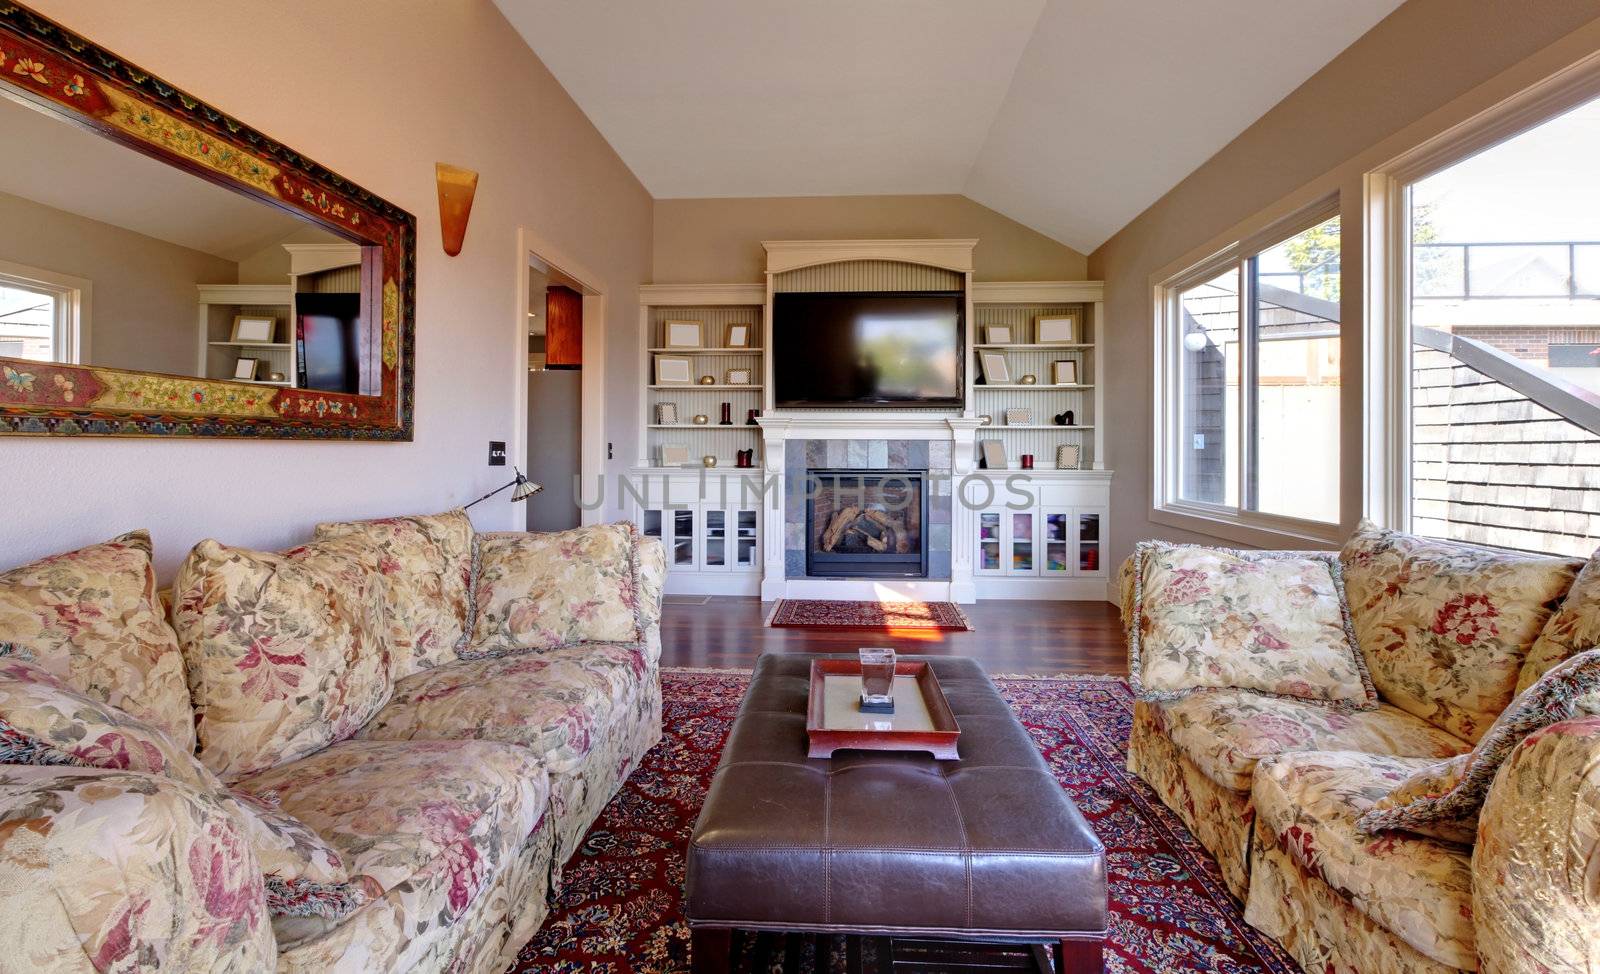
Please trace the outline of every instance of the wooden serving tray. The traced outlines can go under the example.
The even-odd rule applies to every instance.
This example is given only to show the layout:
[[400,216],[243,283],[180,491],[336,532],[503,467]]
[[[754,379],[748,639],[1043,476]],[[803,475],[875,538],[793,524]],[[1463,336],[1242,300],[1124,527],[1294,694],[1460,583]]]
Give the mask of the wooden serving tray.
[[857,659],[814,660],[811,665],[807,726],[810,758],[828,758],[839,749],[853,749],[926,752],[941,760],[959,760],[957,745],[960,730],[932,668],[924,661],[897,661],[894,694],[896,710],[894,714],[863,713],[859,710],[861,665]]

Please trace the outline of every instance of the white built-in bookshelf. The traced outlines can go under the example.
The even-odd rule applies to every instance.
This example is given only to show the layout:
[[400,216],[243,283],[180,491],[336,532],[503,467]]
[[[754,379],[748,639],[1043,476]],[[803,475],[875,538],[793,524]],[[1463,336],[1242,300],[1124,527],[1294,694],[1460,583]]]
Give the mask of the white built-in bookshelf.
[[[986,283],[973,284],[972,321],[968,331],[972,351],[970,362],[972,381],[969,414],[991,420],[976,432],[980,457],[984,440],[997,440],[1003,445],[1008,468],[1020,469],[1022,455],[1032,454],[1036,470],[1056,470],[1058,446],[1078,446],[1080,470],[1104,466],[1098,451],[1102,393],[1100,380],[1102,300],[1099,282]],[[1039,342],[1039,320],[1069,318],[1075,322],[1071,341]],[[981,360],[985,354],[1002,357],[1010,381],[986,382]],[[1076,382],[1054,382],[1054,365],[1060,362],[1072,362],[1076,372]],[[989,342],[993,328],[1009,329],[1009,341]],[[1027,411],[1028,416],[1015,416],[1017,410]],[[1008,412],[1017,422],[1007,422]]]
[[[735,469],[739,450],[755,450],[754,464],[761,464],[761,428],[748,423],[749,411],[762,409],[764,366],[763,329],[764,289],[761,285],[716,285],[699,287],[647,286],[641,289],[642,330],[644,337],[643,456],[637,458],[641,467],[662,468],[664,447],[681,446],[687,450],[687,466],[701,468],[704,456],[716,456],[718,469]],[[662,356],[690,360],[689,383],[657,383],[658,361]],[[669,341],[667,322],[699,322],[701,343],[693,346],[675,346]],[[730,325],[746,325],[748,347],[729,347],[727,343]],[[676,422],[662,422],[659,407],[668,403],[676,410]],[[749,383],[729,383],[729,372],[748,372]],[[720,425],[722,403],[728,403],[732,425]],[[696,414],[708,417],[705,425],[694,424]],[[714,382],[701,384],[703,376],[710,376]]]
[[[1021,470],[1023,455],[1033,455],[1035,501],[1031,508],[955,506],[952,510],[952,558],[949,579],[932,578],[913,584],[907,597],[992,598],[1104,598],[1108,572],[1105,557],[1112,471],[1104,469],[1104,286],[1099,282],[972,282],[972,240],[924,241],[769,241],[765,283],[708,285],[646,285],[640,289],[640,433],[634,472],[654,484],[634,515],[673,552],[667,591],[794,597],[881,597],[883,583],[796,578],[786,559],[786,502],[752,503],[726,495],[726,485],[738,479],[738,451],[753,450],[755,467],[764,468],[763,446],[782,452],[796,439],[946,439],[962,452],[953,459],[957,473],[975,471],[987,440],[1003,446],[1007,470]],[[794,291],[942,291],[965,290],[966,399],[961,410],[930,406],[901,410],[775,409],[769,311],[772,294]],[[746,523],[759,564],[725,558],[729,525]],[[660,381],[657,366],[662,355],[688,360],[687,383]],[[1039,319],[1073,318],[1074,333],[1055,341],[1040,341]],[[1007,380],[986,382],[980,361],[986,353],[1002,357]],[[696,342],[669,341],[670,321],[700,323]],[[750,325],[750,347],[728,347],[727,328],[734,324]],[[1078,447],[1076,468],[1057,469],[1057,449]],[[663,470],[663,449],[681,447],[680,470]],[[1053,365],[1071,362],[1074,381],[1054,382]],[[718,477],[701,477],[702,457],[715,457]],[[766,428],[747,424],[752,408],[771,418]],[[729,370],[748,371],[750,385],[729,382]],[[659,507],[667,485],[681,510]],[[675,420],[665,422],[657,410],[666,403],[676,408]],[[989,327],[1009,328],[1005,338],[991,341]],[[729,403],[731,425],[720,425],[722,403]],[[992,422],[973,430],[972,421],[984,415]],[[1055,420],[1071,410],[1070,423]],[[777,462],[764,475],[785,469]]]

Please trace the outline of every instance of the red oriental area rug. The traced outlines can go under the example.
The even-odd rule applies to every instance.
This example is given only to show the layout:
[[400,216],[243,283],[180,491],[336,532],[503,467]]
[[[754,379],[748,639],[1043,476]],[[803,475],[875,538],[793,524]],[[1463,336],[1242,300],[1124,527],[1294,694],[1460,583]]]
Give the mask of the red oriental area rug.
[[783,599],[778,601],[766,620],[767,627],[799,627],[833,629],[858,629],[877,630],[916,629],[957,631],[974,629],[966,614],[954,603],[913,601],[897,602],[811,600]]
[[[1062,784],[1107,846],[1112,919],[1105,969],[1112,974],[1172,974],[1176,972],[1298,974],[1298,968],[1274,943],[1244,922],[1239,904],[1229,896],[1213,861],[1143,783],[1124,770],[1133,699],[1124,680],[1085,678],[1009,678],[995,680]],[[605,972],[609,974],[678,974],[689,971],[689,936],[680,911],[686,845],[748,679],[748,674],[667,669],[663,674],[665,735],[608,806],[565,869],[551,917],[520,954],[512,972]],[[806,937],[799,969],[806,971],[844,971],[844,951],[837,937],[825,962],[817,963]],[[772,965],[781,964],[785,951],[781,945],[772,951]]]

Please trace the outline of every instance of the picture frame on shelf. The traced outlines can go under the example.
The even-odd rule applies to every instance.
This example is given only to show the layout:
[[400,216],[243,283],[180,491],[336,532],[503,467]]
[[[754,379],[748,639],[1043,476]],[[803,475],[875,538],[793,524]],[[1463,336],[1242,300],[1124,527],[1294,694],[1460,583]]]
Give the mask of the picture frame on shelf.
[[1077,314],[1042,316],[1036,318],[1037,343],[1042,344],[1076,344],[1079,340],[1079,319]]
[[241,357],[236,360],[233,378],[237,380],[255,381],[258,376],[261,360],[249,357]]
[[724,379],[724,384],[732,386],[737,385],[742,386],[751,384],[752,380],[751,375],[751,370],[747,368],[735,368],[727,370]]
[[690,454],[689,447],[683,444],[663,444],[660,449],[660,462],[663,467],[686,466],[689,462]]
[[979,354],[980,371],[985,384],[990,385],[1008,384],[1012,381],[1007,358],[1005,354],[997,351],[981,350]]
[[730,323],[726,328],[725,345],[729,348],[750,348],[752,326],[747,323]]
[[664,323],[665,331],[665,346],[671,348],[703,348],[703,325],[701,321],[681,320],[668,320]]
[[658,355],[655,359],[655,385],[690,385],[694,383],[692,360],[686,356]]
[[1059,360],[1051,363],[1052,385],[1079,385],[1078,363],[1073,360]]
[[1005,410],[1004,414],[1005,424],[1009,426],[1026,426],[1032,424],[1032,410],[1028,408],[1013,408]]
[[230,341],[238,343],[273,344],[276,330],[276,319],[270,316],[250,315],[238,315],[234,318]]
[[988,344],[1010,344],[1014,342],[1013,331],[1011,325],[987,325],[984,331],[984,341]]
[[1003,443],[997,439],[988,439],[979,441],[980,456],[982,460],[984,468],[991,470],[1001,470],[1008,469],[1008,463]]
[[1056,461],[1056,469],[1069,470],[1079,469],[1081,462],[1081,448],[1077,445],[1067,444],[1057,446]]
[[658,425],[677,425],[679,421],[678,408],[676,402],[662,402],[655,405],[655,420]]

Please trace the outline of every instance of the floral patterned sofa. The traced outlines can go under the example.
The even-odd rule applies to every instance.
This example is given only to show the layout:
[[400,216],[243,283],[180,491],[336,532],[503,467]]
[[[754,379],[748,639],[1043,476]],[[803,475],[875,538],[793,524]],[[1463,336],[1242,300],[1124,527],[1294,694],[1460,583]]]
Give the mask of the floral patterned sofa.
[[[1378,694],[1375,707],[1348,708],[1245,690],[1216,689],[1136,703],[1128,762],[1215,857],[1226,885],[1245,905],[1246,920],[1278,940],[1309,973],[1342,974],[1476,970],[1499,972],[1600,972],[1600,715],[1600,695],[1569,702],[1567,716],[1505,748],[1504,763],[1482,784],[1488,793],[1456,841],[1402,829],[1375,831],[1359,820],[1392,803],[1396,784],[1464,763],[1514,697],[1520,706],[1549,670],[1600,644],[1600,552],[1587,563],[1433,541],[1363,525],[1339,555],[1350,630]],[[1135,618],[1135,554],[1121,567],[1122,606],[1131,652],[1149,617]],[[1286,592],[1280,600],[1250,607],[1265,617],[1298,612]],[[1238,611],[1236,604],[1212,605],[1218,619]],[[1164,596],[1141,585],[1142,607]]]
[[254,552],[202,541],[183,565],[164,609],[143,531],[0,573],[0,898],[10,919],[0,925],[0,967],[45,971],[501,971],[544,920],[565,862],[608,800],[661,734],[659,615],[666,562],[660,544],[622,523],[547,535],[475,534],[464,511],[320,526],[314,541],[283,553]]

